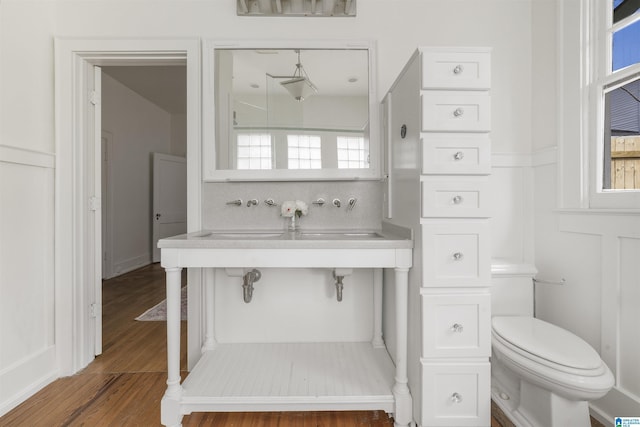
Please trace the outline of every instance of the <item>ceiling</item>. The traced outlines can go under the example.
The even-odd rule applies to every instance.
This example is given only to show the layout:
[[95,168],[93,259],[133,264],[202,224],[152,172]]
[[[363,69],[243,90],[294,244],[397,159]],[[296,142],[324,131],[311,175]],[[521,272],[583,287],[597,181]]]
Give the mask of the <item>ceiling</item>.
[[[368,93],[368,57],[366,51],[348,50],[312,50],[301,50],[301,60],[307,73],[322,95],[360,95]],[[164,110],[171,114],[186,114],[186,65],[168,65],[166,66],[102,66],[103,72]],[[234,58],[233,84],[235,93],[247,93],[264,94],[267,75],[291,75],[295,70],[298,57],[294,49],[276,49],[248,50],[232,50]]]
[[368,94],[369,63],[368,52],[362,49],[304,49],[300,50],[290,49],[217,49],[218,53],[226,50],[232,55],[233,67],[233,93],[243,93],[266,94],[266,84],[271,83],[275,88],[282,79],[276,79],[275,84],[267,76],[290,76],[294,74],[298,60],[298,50],[300,54],[300,61],[309,78],[316,86],[319,94],[324,95],[360,96]]
[[186,66],[180,65],[173,66],[106,66],[101,68],[103,72],[164,110],[171,114],[186,114]]

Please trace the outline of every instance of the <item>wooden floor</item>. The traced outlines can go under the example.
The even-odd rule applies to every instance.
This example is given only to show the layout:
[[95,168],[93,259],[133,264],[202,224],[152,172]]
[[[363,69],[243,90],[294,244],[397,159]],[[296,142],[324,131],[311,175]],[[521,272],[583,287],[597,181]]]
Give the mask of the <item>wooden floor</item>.
[[[103,353],[84,370],[74,376],[58,379],[0,419],[0,426],[50,427],[55,426],[160,426],[160,402],[166,387],[166,322],[138,322],[133,319],[165,298],[164,270],[155,264],[104,282],[103,287]],[[183,426],[248,427],[393,427],[393,421],[382,411],[360,412],[194,413],[183,418]],[[181,365],[186,370],[186,342],[183,338]],[[182,337],[186,337],[186,322],[183,322]]]
[[[165,298],[164,272],[157,263],[119,277],[105,281],[103,285],[103,354],[77,375],[56,380],[0,419],[0,426],[12,427],[95,426],[135,426],[144,427],[160,425],[160,402],[166,387],[166,322],[137,322],[134,318]],[[251,427],[391,427],[394,423],[383,411],[356,411],[352,412],[283,412],[261,413],[194,413],[183,418],[183,426]],[[494,409],[490,427],[512,427]],[[181,367],[186,370],[186,322],[183,322]]]

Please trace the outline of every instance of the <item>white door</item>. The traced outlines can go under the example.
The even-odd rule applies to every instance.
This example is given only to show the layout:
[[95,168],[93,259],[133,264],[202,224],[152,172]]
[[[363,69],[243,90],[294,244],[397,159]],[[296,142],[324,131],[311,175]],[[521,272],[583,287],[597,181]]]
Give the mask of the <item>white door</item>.
[[187,229],[187,171],[186,158],[157,153],[153,153],[153,245],[152,250],[154,262],[160,262],[160,251],[157,247],[158,240],[163,238],[185,233]]
[[103,254],[102,247],[103,221],[101,208],[103,184],[102,167],[103,147],[101,111],[101,67],[93,66],[93,87],[91,91],[90,103],[94,106],[93,113],[93,177],[92,190],[93,196],[90,195],[90,204],[89,208],[93,213],[93,228],[92,232],[94,238],[92,279],[93,283],[93,295],[90,314],[94,322],[95,337],[94,341],[95,355],[100,355],[102,351],[102,266]]
[[110,191],[112,187],[110,180],[112,176],[111,165],[111,151],[113,138],[111,133],[103,130],[101,138],[102,144],[102,186],[101,184],[102,193],[101,203],[102,213],[102,279],[108,279],[113,277],[112,236],[111,234],[113,229],[111,222],[113,218],[111,211],[111,199]]

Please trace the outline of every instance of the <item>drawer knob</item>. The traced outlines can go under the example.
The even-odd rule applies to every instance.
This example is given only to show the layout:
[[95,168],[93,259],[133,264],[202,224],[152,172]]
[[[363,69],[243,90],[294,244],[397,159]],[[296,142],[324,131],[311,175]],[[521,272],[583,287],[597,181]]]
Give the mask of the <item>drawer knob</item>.
[[459,64],[453,69],[453,73],[457,75],[462,73],[464,71],[464,67],[460,64]]
[[463,159],[464,157],[464,153],[461,151],[457,151],[453,156],[454,160],[458,161]]
[[464,109],[459,107],[454,110],[453,114],[455,117],[459,117],[463,115],[464,113]]
[[453,259],[457,261],[464,259],[463,258],[463,253],[459,252],[457,252],[453,254]]
[[464,328],[463,329],[463,325],[457,323],[451,326],[451,331],[455,333],[462,333]]
[[462,400],[462,396],[459,393],[455,392],[451,395],[451,401],[454,403],[461,403],[463,399]]
[[454,204],[459,204],[463,202],[463,197],[459,195],[456,195],[452,200]]

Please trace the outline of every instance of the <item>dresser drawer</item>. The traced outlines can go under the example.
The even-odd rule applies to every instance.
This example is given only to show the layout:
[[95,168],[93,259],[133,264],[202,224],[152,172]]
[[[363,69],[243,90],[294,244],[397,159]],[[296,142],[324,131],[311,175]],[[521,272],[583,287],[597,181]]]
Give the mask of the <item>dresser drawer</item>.
[[490,140],[487,134],[468,134],[464,135],[440,134],[424,134],[421,141],[423,161],[422,172],[426,174],[456,174],[460,175],[479,174],[487,175],[491,173],[491,155]]
[[468,286],[487,286],[491,283],[490,272],[490,249],[488,220],[450,220],[422,219],[422,262],[423,286],[427,287]]
[[444,294],[422,294],[423,347],[422,352],[422,357],[489,357],[491,348],[490,323],[490,293]]
[[422,85],[423,89],[486,90],[490,88],[491,81],[490,52],[458,52],[430,51],[426,50],[422,52]]
[[422,217],[448,217],[457,218],[465,217],[488,218],[490,207],[488,201],[488,181],[486,177],[460,177],[454,176],[440,177],[422,176],[421,181],[421,197]]
[[490,363],[459,364],[455,363],[432,364],[422,361],[422,385],[423,383],[421,426],[453,426],[457,427],[470,426],[490,426]]
[[421,96],[422,106],[422,130],[426,132],[432,131],[439,132],[490,132],[490,97],[488,93],[482,92],[453,92],[423,91]]

